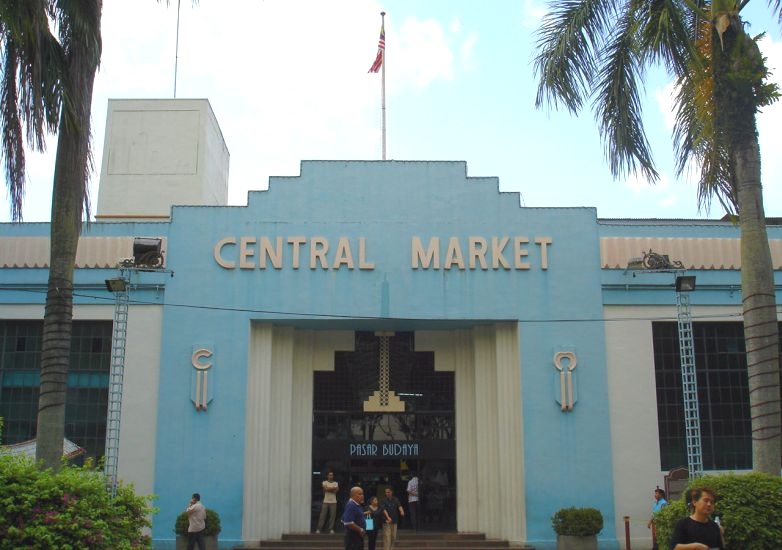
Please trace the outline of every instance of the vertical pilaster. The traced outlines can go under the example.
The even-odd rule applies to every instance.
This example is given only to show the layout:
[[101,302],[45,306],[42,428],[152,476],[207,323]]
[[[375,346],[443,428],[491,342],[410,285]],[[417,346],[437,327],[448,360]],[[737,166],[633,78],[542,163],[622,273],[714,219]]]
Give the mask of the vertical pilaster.
[[475,400],[477,444],[477,505],[480,512],[479,521],[479,530],[490,536],[496,536],[500,531],[499,505],[498,498],[500,488],[498,467],[497,398],[496,352],[494,342],[495,332],[493,327],[481,326],[473,329],[474,344]]
[[475,382],[473,340],[471,331],[459,330],[447,333],[452,337],[447,347],[452,350],[453,358],[452,367],[455,373],[456,425],[457,515],[457,530],[464,532],[478,532],[481,513],[478,503],[478,482],[477,473],[478,451],[475,400]]
[[523,417],[521,402],[521,385],[518,323],[500,323],[495,326],[497,418],[497,461],[502,485],[496,494],[499,505],[499,537],[511,541],[524,541],[526,537],[526,509],[524,505],[524,453],[522,433]]
[[270,437],[268,420],[271,410],[269,395],[271,384],[272,346],[272,326],[268,324],[258,324],[252,323],[250,329],[250,343],[248,357],[244,470],[244,485],[242,535],[243,540],[260,540],[263,534],[258,518],[266,517],[269,512],[269,500],[263,497],[270,478],[270,472],[266,466],[269,462],[268,443]]
[[291,403],[292,428],[294,436],[291,443],[290,471],[295,473],[290,478],[290,488],[291,500],[289,524],[293,532],[306,532],[310,528],[308,515],[300,511],[310,509],[311,499],[312,440],[313,389],[314,358],[316,343],[315,333],[311,331],[297,331],[294,338],[293,373],[293,396]]
[[271,385],[268,391],[271,408],[268,420],[270,437],[267,443],[270,460],[266,466],[271,473],[265,497],[268,501],[269,516],[259,518],[267,534],[264,538],[276,538],[291,530],[289,511],[291,507],[290,480],[293,474],[291,469],[293,429],[291,403],[293,399],[293,355],[294,329],[290,327],[274,327],[272,345],[272,366],[270,379]]
[[313,373],[317,370],[333,370],[335,350],[352,350],[354,346],[353,331],[297,331],[291,327],[278,327],[258,323],[251,326],[248,362],[243,514],[243,540],[250,541],[280,537],[285,532],[305,531],[309,529],[308,515],[301,510],[309,510],[311,505],[311,484]]

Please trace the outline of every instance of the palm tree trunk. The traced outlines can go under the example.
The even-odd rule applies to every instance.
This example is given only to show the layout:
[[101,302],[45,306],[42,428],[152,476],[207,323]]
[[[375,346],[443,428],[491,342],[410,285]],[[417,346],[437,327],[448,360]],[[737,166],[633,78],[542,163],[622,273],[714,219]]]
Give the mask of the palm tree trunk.
[[66,53],[68,68],[67,81],[68,94],[71,100],[61,114],[55,170],[51,221],[49,277],[45,310],[42,348],[41,379],[38,413],[36,459],[43,460],[46,467],[58,468],[62,457],[65,417],[65,403],[70,352],[73,304],[73,283],[74,267],[86,195],[88,170],[91,166],[90,143],[91,139],[90,118],[94,79],[100,58],[100,45],[94,34],[86,31],[100,28],[101,0],[97,0],[95,4],[97,19],[95,29],[73,24],[70,48]]
[[756,44],[744,32],[742,23],[736,12],[729,12],[729,6],[718,12],[724,2],[713,2],[715,26],[712,35],[712,55],[714,80],[715,128],[730,155],[733,185],[736,194],[741,235],[741,264],[744,330],[747,357],[753,456],[753,470],[779,476],[782,465],[782,436],[780,410],[780,383],[779,338],[773,269],[765,221],[761,181],[761,166],[755,115],[756,109],[754,90],[758,76],[764,68],[762,58]]
[[782,449],[780,443],[780,374],[778,330],[773,269],[767,235],[760,178],[760,159],[757,139],[736,150],[734,157],[740,209],[742,285],[743,301],[744,333],[746,346],[752,427],[753,470],[780,476]]

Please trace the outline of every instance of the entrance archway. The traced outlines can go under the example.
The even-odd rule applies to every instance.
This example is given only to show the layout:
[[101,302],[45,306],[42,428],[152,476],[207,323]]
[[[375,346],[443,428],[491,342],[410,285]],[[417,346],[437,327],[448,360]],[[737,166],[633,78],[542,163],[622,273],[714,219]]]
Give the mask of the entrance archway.
[[[406,486],[413,473],[417,471],[420,484],[419,527],[428,530],[456,530],[456,473],[454,372],[435,372],[433,352],[416,352],[413,332],[404,332],[380,335],[370,332],[356,332],[354,352],[336,352],[334,372],[314,372],[313,395],[313,440],[312,527],[314,528],[323,494],[320,481],[332,470],[340,484],[339,502],[346,501],[350,487],[358,485],[364,488],[367,501],[371,495],[382,496],[386,486],[391,488],[407,510]],[[400,403],[396,410],[384,410],[368,403],[383,384]],[[381,358],[386,353],[385,373]]]
[[[490,537],[521,543],[525,541],[524,467],[523,418],[521,403],[521,368],[539,368],[538,364],[522,366],[518,323],[506,322],[453,330],[425,330],[415,332],[415,350],[434,353],[435,373],[453,372],[456,407],[455,427],[456,469],[456,529],[461,532],[481,532]],[[314,464],[313,433],[314,373],[334,372],[336,354],[355,347],[355,333],[347,330],[308,330],[268,323],[253,323],[248,354],[247,392],[245,412],[245,460],[242,539],[248,541],[278,538],[284,533],[307,531],[311,526],[310,514],[304,513],[313,503],[313,481],[325,464]]]

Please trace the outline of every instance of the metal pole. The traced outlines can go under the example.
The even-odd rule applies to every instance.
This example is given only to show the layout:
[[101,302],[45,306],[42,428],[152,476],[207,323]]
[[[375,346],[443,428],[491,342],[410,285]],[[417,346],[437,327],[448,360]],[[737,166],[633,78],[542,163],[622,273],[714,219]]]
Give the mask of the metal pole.
[[180,11],[181,4],[181,0],[178,0],[177,13],[176,41],[175,54],[175,59],[174,82],[174,93],[173,95],[176,99],[177,78],[178,62],[178,51],[179,33]]
[[[385,86],[386,70],[385,45],[382,52],[381,75],[381,131],[382,153],[382,160],[386,160],[386,109]],[[381,12],[381,28],[384,29],[384,20],[385,12]]]

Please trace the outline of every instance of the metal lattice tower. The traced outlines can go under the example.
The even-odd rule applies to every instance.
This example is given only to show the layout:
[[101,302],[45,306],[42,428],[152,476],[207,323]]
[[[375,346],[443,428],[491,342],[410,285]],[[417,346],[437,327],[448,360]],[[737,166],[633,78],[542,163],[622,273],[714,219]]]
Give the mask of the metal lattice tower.
[[684,409],[685,415],[685,429],[688,469],[690,478],[701,477],[703,473],[700,422],[696,370],[695,366],[692,321],[689,292],[676,292],[678,331],[680,354]]
[[125,270],[120,269],[120,278],[125,282],[124,287],[115,291],[115,309],[112,340],[106,432],[105,469],[107,488],[113,498],[116,494],[118,483],[118,459],[120,436],[120,426],[125,356],[129,302],[129,290],[130,282]]

